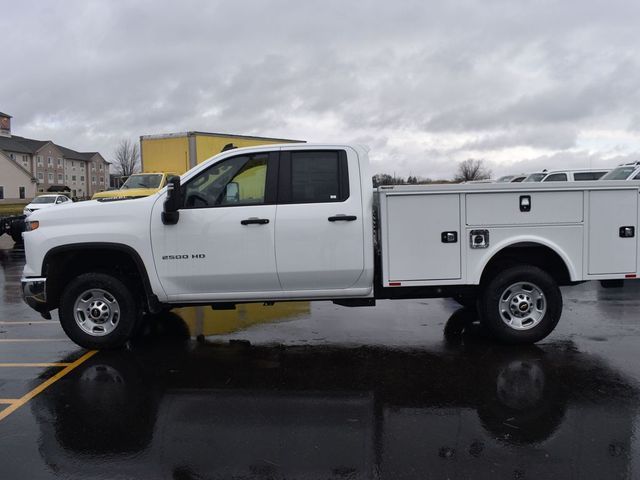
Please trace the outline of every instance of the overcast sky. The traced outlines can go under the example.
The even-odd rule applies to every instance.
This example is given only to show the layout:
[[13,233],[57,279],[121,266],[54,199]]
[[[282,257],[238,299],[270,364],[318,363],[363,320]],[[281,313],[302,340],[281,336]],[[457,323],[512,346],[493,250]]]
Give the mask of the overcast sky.
[[545,168],[593,167],[640,159],[640,2],[607,0],[556,1],[479,0],[457,1],[242,1],[17,1],[0,0],[0,29],[4,37],[0,79],[0,111],[13,115],[13,134],[49,140],[81,150],[98,150],[109,160],[119,139],[143,135],[195,130],[302,139],[310,141],[342,141],[369,144],[375,171],[438,178],[452,177],[458,161],[468,158],[486,159],[496,175]]

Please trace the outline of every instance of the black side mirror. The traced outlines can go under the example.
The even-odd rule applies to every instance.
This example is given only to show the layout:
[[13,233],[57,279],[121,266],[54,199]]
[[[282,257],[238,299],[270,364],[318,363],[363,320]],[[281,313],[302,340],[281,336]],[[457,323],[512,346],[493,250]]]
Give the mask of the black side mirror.
[[177,224],[179,217],[179,209],[182,205],[181,185],[179,176],[170,177],[167,187],[167,195],[165,200],[161,217],[163,224],[168,225],[172,225]]

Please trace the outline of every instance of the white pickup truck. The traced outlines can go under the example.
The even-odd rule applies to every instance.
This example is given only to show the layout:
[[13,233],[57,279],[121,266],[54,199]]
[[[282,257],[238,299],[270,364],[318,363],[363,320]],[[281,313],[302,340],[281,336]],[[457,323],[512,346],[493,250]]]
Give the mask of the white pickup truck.
[[337,145],[288,144],[232,150],[219,154],[174,180],[164,190],[146,198],[116,201],[91,201],[34,213],[29,217],[24,235],[26,260],[22,282],[25,301],[47,318],[57,308],[62,326],[70,338],[86,348],[113,348],[125,343],[144,314],[184,305],[210,305],[214,308],[235,308],[236,303],[299,300],[330,300],[344,306],[372,306],[377,299],[452,297],[474,303],[487,327],[502,342],[529,343],[544,339],[555,327],[563,311],[560,287],[588,280],[621,281],[637,277],[638,242],[636,236],[640,182],[598,182],[392,186],[372,189],[367,150],[359,146]]

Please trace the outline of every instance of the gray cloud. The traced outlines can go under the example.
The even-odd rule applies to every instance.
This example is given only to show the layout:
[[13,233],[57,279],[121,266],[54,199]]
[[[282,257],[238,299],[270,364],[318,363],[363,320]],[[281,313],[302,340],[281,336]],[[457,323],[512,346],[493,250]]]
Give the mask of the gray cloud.
[[631,158],[640,152],[639,103],[640,63],[637,24],[640,4],[623,1],[584,0],[578,7],[573,2],[488,0],[424,2],[341,1],[297,2],[290,0],[228,2],[224,1],[172,2],[161,0],[131,2],[78,0],[61,2],[22,1],[4,4],[0,27],[10,45],[3,52],[3,74],[0,78],[0,110],[13,114],[16,134],[51,139],[78,149],[99,150],[109,157],[121,137],[189,130],[205,130],[319,140],[369,142],[374,169],[436,177],[452,176],[457,161],[470,157],[484,157],[498,174],[513,168],[529,171],[544,163],[616,162],[619,155]]

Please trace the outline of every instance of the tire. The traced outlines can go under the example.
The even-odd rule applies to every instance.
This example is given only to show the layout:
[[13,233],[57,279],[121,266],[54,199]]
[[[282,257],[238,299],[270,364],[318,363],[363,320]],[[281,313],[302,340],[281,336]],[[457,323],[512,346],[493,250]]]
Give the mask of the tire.
[[121,280],[111,275],[103,273],[86,273],[79,276],[67,285],[62,294],[59,309],[59,315],[61,326],[70,339],[82,347],[89,349],[112,349],[120,347],[128,341],[134,331],[137,321],[138,311],[135,299],[132,293],[133,289],[128,288]]
[[546,272],[539,268],[531,265],[521,265],[508,268],[496,274],[482,289],[479,311],[483,323],[498,340],[510,344],[532,344],[545,338],[555,329],[562,312],[562,295],[555,280]]

